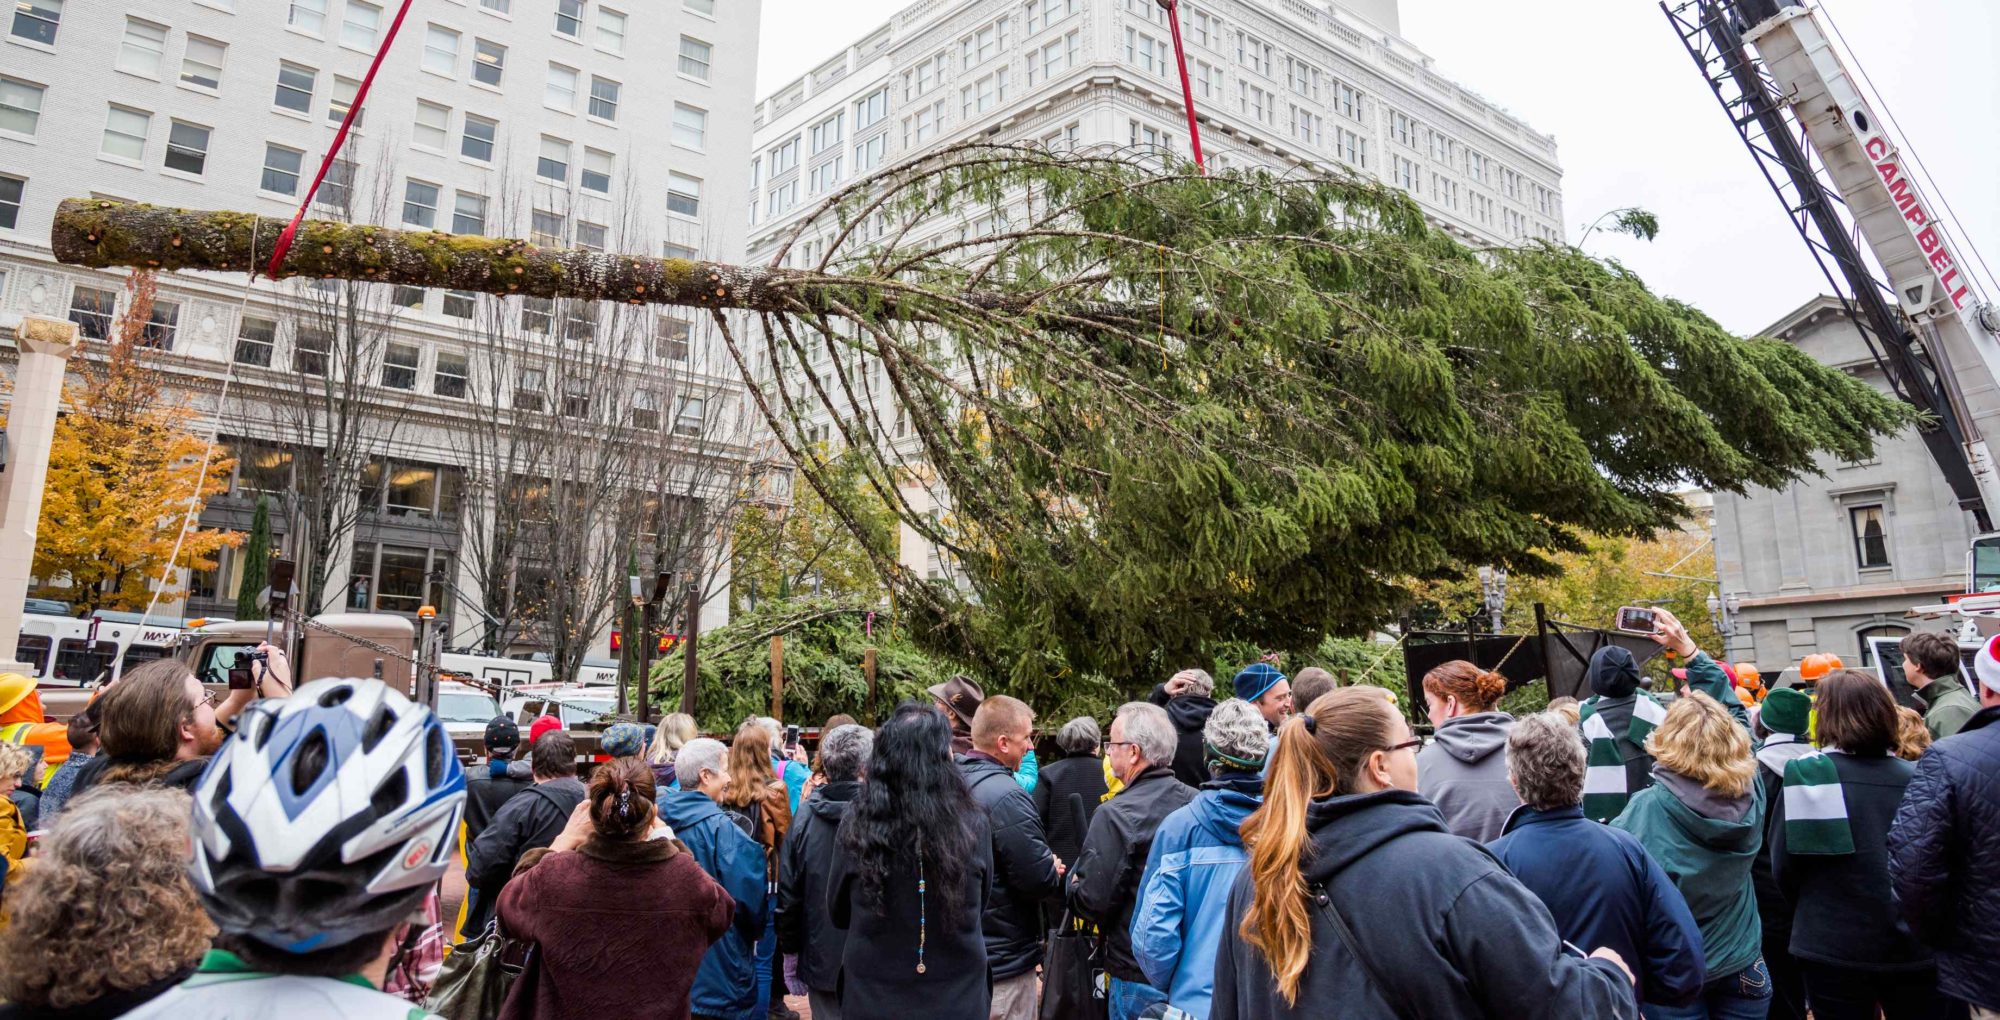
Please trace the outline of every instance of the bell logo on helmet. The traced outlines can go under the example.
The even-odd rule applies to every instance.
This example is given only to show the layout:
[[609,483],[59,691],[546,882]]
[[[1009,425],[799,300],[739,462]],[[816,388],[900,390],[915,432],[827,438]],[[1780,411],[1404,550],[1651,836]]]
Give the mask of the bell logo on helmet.
[[403,860],[403,869],[408,870],[413,870],[421,866],[429,857],[432,847],[430,842],[426,840],[413,844]]

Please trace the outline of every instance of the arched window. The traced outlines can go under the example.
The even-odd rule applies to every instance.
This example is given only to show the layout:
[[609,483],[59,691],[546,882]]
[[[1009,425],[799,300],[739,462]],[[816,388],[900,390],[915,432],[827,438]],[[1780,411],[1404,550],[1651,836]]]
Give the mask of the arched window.
[[[1856,632],[1860,653],[1860,667],[1869,668],[1877,665],[1877,650],[1890,642],[1899,642],[1910,633],[1910,628],[1901,624],[1879,623],[1860,628]],[[1897,652],[1891,649],[1888,653],[1891,668],[1899,668],[1901,663]]]

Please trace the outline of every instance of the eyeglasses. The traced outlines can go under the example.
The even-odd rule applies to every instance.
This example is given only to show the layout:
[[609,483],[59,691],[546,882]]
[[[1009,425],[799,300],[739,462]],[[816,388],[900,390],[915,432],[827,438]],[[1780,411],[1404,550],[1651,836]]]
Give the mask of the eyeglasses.
[[1119,746],[1136,746],[1136,742],[1124,741],[1110,741],[1108,740],[1103,742],[1102,749],[1108,752],[1111,748]]
[[1420,751],[1428,744],[1428,739],[1421,735],[1415,735],[1412,739],[1383,748],[1385,753],[1393,753],[1407,748]]
[[205,689],[204,698],[194,706],[198,709],[201,707],[214,707],[218,705],[221,699],[220,695],[215,691]]

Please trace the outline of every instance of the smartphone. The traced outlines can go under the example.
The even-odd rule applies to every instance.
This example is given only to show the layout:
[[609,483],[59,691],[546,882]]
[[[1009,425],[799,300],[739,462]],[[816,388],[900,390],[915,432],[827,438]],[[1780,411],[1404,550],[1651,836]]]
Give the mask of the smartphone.
[[792,724],[785,727],[785,749],[793,749],[799,746],[801,731],[800,725]]
[[1630,633],[1651,635],[1656,632],[1657,613],[1654,609],[1626,605],[1618,610],[1614,630]]

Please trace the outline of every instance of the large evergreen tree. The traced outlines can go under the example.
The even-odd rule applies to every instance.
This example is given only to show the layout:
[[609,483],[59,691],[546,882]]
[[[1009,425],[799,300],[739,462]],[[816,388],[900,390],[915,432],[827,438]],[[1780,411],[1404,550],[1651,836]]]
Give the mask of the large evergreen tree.
[[245,621],[265,620],[267,608],[259,599],[268,584],[269,561],[271,557],[271,535],[268,500],[260,496],[255,508],[250,533],[240,556],[241,564],[235,618]]
[[[1082,673],[1133,685],[1225,638],[1295,649],[1394,618],[1411,583],[1492,562],[1523,576],[1552,571],[1552,554],[1581,551],[1586,534],[1643,536],[1674,525],[1679,487],[1777,486],[1814,469],[1817,454],[1862,459],[1876,437],[1911,420],[1903,406],[1780,341],[1735,338],[1693,307],[1654,295],[1624,268],[1558,245],[1474,252],[1430,225],[1407,194],[1352,175],[1199,174],[1129,158],[982,145],[923,156],[858,183],[803,221],[768,268],[543,249],[522,242],[309,223],[284,272],[513,294],[680,304],[710,309],[755,404],[819,498],[860,532],[857,498],[807,455],[808,428],[832,415],[832,440],[858,452],[870,495],[945,550],[958,583],[940,583],[874,553],[905,622],[924,645],[1011,675],[1014,693],[1053,700]],[[276,228],[244,213],[196,214],[79,199],[58,214],[53,248],[65,262],[240,270],[271,248]],[[763,363],[814,367],[778,374],[786,385],[756,388]]]

